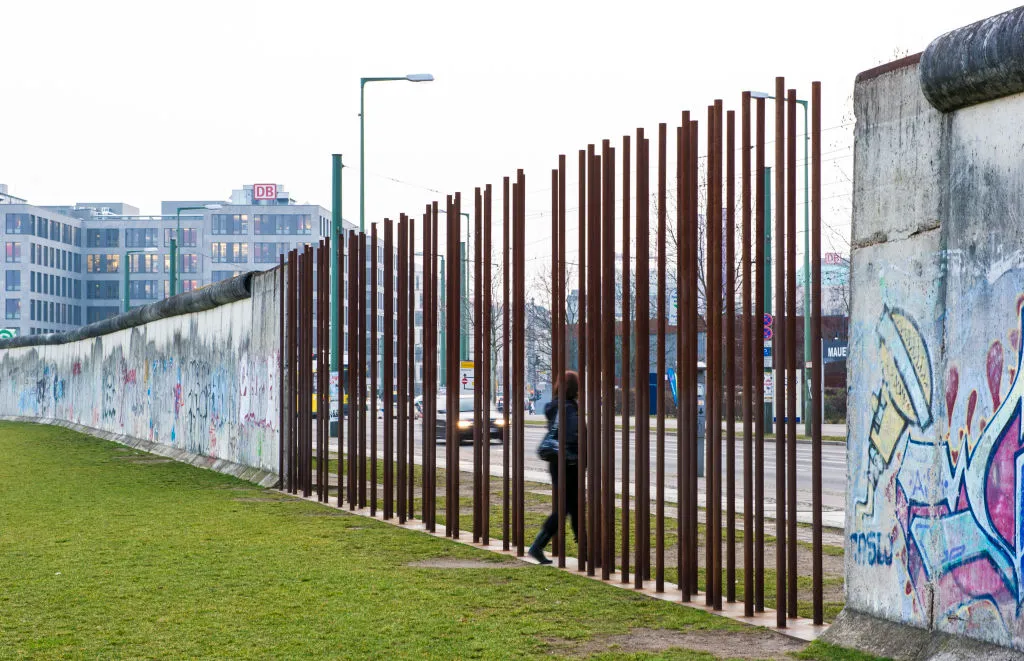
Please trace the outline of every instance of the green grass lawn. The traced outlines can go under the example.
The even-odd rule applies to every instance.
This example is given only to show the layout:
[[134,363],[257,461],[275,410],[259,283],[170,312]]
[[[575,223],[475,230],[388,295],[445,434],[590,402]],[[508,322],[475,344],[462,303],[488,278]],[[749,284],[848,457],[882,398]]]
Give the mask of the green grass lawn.
[[[0,658],[536,658],[551,654],[550,639],[586,640],[639,627],[722,635],[721,659],[752,629],[697,610],[650,599],[550,568],[525,566],[473,548],[296,500],[220,474],[172,462],[57,427],[0,422]],[[608,650],[599,658],[655,658],[710,659],[707,654],[677,648],[648,653]],[[410,563],[437,558],[489,561],[494,567],[463,569],[410,567]],[[819,643],[804,649],[802,659],[866,658]]]

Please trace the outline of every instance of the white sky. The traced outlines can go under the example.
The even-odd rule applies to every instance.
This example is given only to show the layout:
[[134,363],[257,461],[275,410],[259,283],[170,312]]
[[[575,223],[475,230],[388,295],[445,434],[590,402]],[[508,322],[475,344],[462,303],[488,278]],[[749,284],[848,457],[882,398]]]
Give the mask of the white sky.
[[[678,122],[680,110],[691,109],[704,124],[707,105],[719,97],[737,111],[742,89],[773,91],[776,74],[808,99],[811,79],[823,81],[823,127],[849,125],[853,82],[857,72],[922,49],[938,34],[1013,7],[1004,1],[724,2],[470,2],[184,1],[169,3],[90,1],[31,2],[3,0],[0,178],[13,193],[39,205],[121,200],[156,214],[163,199],[223,199],[244,183],[279,182],[299,201],[331,206],[330,154],[345,155],[344,216],[358,222],[359,77],[430,72],[436,83],[376,83],[367,86],[367,222],[404,212],[420,215],[426,203],[461,189],[466,210],[472,210],[472,189],[526,169],[528,239],[534,252],[548,253],[551,171],[560,152],[570,155],[570,200],[574,199],[576,150],[609,137],[617,145],[640,125],[655,137],[658,121]],[[823,209],[834,236],[849,233],[852,124],[824,134]],[[834,237],[831,248],[846,250]]]

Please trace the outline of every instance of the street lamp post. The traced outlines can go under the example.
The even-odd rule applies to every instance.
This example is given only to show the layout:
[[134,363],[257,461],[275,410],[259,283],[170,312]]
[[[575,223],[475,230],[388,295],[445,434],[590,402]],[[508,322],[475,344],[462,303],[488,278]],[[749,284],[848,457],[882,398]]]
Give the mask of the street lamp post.
[[126,250],[124,254],[123,303],[123,312],[128,312],[130,308],[129,285],[129,256],[133,254],[158,252],[158,248],[148,248],[133,250]]
[[[810,290],[809,233],[809,160],[808,101],[797,99],[796,102],[802,106],[804,113],[805,142],[804,169],[804,218],[805,222],[804,233],[804,298],[804,357],[805,375],[808,360],[812,360],[810,330]],[[805,434],[810,435],[811,431],[811,423],[810,388],[808,379],[804,377],[804,386],[803,409],[802,413],[805,427]],[[776,99],[773,95],[762,92],[751,92],[751,98]]]
[[399,81],[420,82],[430,82],[434,80],[432,74],[410,74],[402,77],[366,77],[360,78],[360,198],[360,232],[364,232],[365,224],[365,186],[364,137],[364,89],[367,82]]
[[170,296],[175,296],[180,284],[178,280],[180,274],[177,267],[178,249],[181,239],[180,216],[182,211],[191,210],[204,210],[208,209],[212,210],[221,209],[223,205],[216,203],[213,203],[200,206],[186,206],[177,208],[176,217],[176,231],[175,236],[171,239],[169,259],[170,263]]

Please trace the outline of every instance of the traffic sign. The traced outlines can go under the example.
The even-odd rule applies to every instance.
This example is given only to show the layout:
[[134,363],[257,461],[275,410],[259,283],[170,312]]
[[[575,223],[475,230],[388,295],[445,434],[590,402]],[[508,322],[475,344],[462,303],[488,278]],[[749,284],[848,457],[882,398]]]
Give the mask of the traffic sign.
[[763,336],[764,340],[771,340],[773,337],[773,322],[774,320],[772,314],[765,313],[763,316]]

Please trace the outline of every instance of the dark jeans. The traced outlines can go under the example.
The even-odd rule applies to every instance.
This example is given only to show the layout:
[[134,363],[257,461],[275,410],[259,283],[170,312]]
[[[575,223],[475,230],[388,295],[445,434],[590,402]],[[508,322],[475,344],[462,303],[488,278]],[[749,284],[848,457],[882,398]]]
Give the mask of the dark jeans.
[[[574,465],[566,465],[566,515],[570,520],[574,538],[578,541],[577,505],[578,487],[578,467]],[[552,504],[552,513],[542,526],[545,544],[557,533],[558,523],[558,503],[556,498]],[[556,494],[558,486],[558,463],[549,461],[549,469]]]

